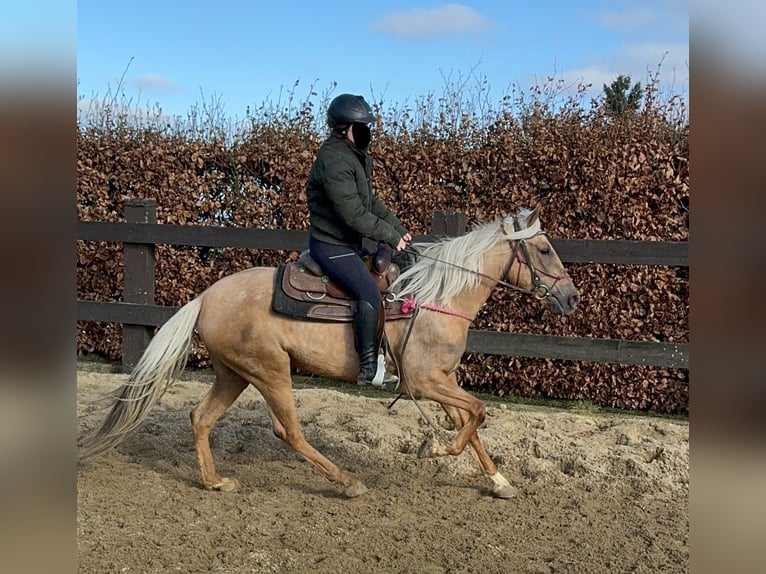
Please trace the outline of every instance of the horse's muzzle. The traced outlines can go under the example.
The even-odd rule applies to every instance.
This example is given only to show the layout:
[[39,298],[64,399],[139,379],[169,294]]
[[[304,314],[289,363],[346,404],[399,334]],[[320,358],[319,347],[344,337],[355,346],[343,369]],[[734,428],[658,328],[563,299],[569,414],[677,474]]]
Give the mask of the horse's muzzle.
[[567,316],[572,314],[581,301],[579,293],[575,289],[571,290],[568,290],[562,293],[550,293],[547,299],[550,306],[550,310],[554,313]]

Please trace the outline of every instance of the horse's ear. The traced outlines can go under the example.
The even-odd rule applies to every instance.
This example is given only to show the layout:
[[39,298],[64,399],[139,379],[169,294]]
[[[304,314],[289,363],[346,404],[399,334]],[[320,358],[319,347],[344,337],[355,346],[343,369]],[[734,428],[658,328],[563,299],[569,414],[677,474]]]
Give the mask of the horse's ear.
[[538,204],[526,218],[526,227],[529,228],[539,217],[541,210],[541,206]]

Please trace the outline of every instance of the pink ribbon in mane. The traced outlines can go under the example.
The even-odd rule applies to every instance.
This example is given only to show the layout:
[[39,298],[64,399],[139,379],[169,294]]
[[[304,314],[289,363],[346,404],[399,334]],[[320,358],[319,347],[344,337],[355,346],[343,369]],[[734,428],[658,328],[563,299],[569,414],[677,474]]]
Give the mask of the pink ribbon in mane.
[[473,322],[473,317],[459,311],[431,304],[421,304],[417,303],[412,299],[405,299],[402,303],[401,310],[404,314],[413,311],[417,306],[437,312],[462,318],[470,322]]

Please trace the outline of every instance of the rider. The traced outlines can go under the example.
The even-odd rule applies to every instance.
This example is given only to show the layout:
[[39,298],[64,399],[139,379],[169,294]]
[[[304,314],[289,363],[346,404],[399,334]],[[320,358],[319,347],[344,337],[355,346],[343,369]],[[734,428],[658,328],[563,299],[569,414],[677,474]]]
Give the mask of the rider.
[[[327,121],[331,133],[321,146],[311,169],[306,186],[306,192],[310,218],[309,253],[329,278],[341,286],[357,300],[353,321],[355,344],[360,362],[357,384],[371,384],[377,372],[377,358],[376,339],[379,311],[382,305],[381,293],[361,257],[367,253],[362,244],[363,237],[387,244],[400,252],[412,238],[410,234],[395,215],[376,197],[371,188],[371,174],[372,160],[367,151],[371,138],[370,123],[376,121],[371,108],[362,96],[343,93],[332,100],[327,111]],[[385,372],[383,383],[397,382],[397,377]]]

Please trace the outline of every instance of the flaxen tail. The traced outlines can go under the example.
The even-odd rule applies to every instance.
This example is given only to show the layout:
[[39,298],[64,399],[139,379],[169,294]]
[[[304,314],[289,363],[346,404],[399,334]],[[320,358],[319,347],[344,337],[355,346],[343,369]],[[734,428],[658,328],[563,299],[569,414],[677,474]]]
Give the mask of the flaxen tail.
[[82,441],[79,456],[80,460],[93,456],[117,445],[144,421],[150,410],[159,400],[169,387],[178,379],[186,364],[197,319],[201,310],[202,298],[198,297],[185,305],[163,325],[151,341],[146,350],[124,384],[115,393],[117,398],[100,429]]

